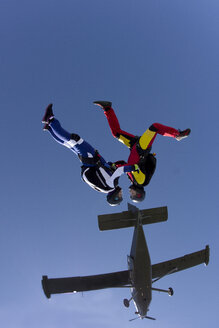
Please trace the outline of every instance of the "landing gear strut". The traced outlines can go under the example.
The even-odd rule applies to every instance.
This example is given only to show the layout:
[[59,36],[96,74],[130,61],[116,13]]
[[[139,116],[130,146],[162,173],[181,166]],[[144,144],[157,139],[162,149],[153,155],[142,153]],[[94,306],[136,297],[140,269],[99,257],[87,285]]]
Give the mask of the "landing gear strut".
[[174,292],[172,288],[170,287],[169,286],[168,290],[166,290],[155,288],[151,288],[152,290],[162,292],[168,293],[169,296],[173,296]]
[[124,299],[123,302],[124,306],[128,308],[130,304],[130,303],[134,296],[135,297],[137,295],[137,291],[128,301],[128,299]]

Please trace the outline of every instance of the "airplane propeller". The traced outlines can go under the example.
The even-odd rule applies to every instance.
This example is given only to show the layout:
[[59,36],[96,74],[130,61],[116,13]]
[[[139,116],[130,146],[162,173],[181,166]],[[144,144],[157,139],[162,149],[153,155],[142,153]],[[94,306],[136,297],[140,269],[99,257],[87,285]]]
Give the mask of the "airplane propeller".
[[145,319],[156,320],[155,318],[147,316],[142,316],[144,317],[139,316],[135,318],[129,320],[130,322],[136,320],[136,319],[140,319],[141,318],[142,319],[147,318]]

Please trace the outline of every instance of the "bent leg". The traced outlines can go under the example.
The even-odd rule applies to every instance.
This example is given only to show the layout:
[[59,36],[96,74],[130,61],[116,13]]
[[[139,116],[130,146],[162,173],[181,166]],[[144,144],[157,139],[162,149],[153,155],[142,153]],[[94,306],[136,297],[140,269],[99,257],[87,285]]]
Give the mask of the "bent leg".
[[174,128],[160,124],[161,123],[153,123],[150,127],[150,128],[146,130],[142,136],[140,137],[139,142],[140,147],[145,150],[146,149],[152,146],[157,134],[159,134],[165,136],[172,137],[174,138],[179,135],[179,131]]
[[54,118],[50,123],[49,125],[53,133],[52,135],[54,136],[54,135],[60,140],[64,143],[69,141],[71,138],[71,134],[62,128],[60,122],[56,119]]
[[155,128],[154,129],[157,133],[161,135],[175,138],[175,137],[179,135],[179,130],[176,129],[168,126],[163,125],[159,123],[153,123],[151,127],[149,128],[151,129]]
[[110,129],[111,129],[112,135],[129,148],[131,148],[133,144],[134,140],[135,142],[136,140],[135,136],[121,129],[120,126],[118,119],[113,109],[111,108],[106,111],[104,111],[104,113],[108,121]]
[[55,140],[60,144],[70,149],[75,153],[78,155],[79,152],[78,147],[81,148],[80,145],[76,145],[83,143],[83,139],[81,139],[79,135],[75,134],[72,134],[67,131],[63,129],[60,123],[57,119],[54,118],[49,124],[49,126],[48,130],[54,139]]
[[64,141],[58,138],[56,134],[55,134],[50,126],[47,128],[47,131],[49,131],[53,138],[55,140],[59,143],[63,145],[64,143]]
[[[57,119],[54,119],[50,122],[48,131],[49,131],[54,139],[59,143],[73,151],[76,155],[86,158],[91,158],[95,156],[96,151],[89,143],[82,139],[79,135],[71,133],[70,133],[64,129],[62,127],[60,123]],[[105,161],[101,156],[101,161],[105,163]]]

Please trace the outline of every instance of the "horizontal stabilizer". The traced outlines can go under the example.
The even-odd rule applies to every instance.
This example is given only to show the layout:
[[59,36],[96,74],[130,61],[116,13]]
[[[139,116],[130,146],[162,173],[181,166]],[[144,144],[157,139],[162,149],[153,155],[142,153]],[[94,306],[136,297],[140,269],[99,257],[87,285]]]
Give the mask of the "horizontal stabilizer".
[[100,231],[107,230],[117,229],[131,227],[135,226],[139,215],[140,213],[141,223],[141,224],[145,225],[146,224],[150,224],[159,222],[166,221],[168,217],[167,207],[158,207],[160,208],[147,209],[143,210],[131,211],[126,211],[119,213],[109,214],[99,215],[98,218],[98,223]]
[[130,284],[129,270],[125,270],[127,271],[123,271],[117,272],[104,274],[89,276],[80,277],[58,278],[54,278],[50,279],[46,276],[42,276],[42,286],[45,294],[47,298],[50,298],[52,294],[69,293],[87,291],[102,289],[106,288],[119,287],[125,286]]
[[177,258],[167,261],[152,265],[152,279],[163,276],[169,273],[173,273],[176,272],[204,263],[207,265],[209,262],[209,254],[210,252],[209,247],[207,244],[206,248],[200,251],[196,252]]

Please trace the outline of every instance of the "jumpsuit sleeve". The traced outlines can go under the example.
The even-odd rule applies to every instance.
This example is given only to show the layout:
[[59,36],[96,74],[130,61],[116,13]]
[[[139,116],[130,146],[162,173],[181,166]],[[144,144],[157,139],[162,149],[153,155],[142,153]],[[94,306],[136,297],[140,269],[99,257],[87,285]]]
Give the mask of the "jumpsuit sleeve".
[[124,167],[120,166],[122,167],[117,168],[110,178],[110,180],[114,182],[116,178],[118,178],[123,174],[125,173]]
[[113,174],[112,173],[111,179],[114,180],[122,175],[122,174],[134,171],[135,170],[135,166],[133,165],[125,165],[118,167]]
[[134,164],[131,164],[131,165],[127,163],[120,164],[114,163],[112,164],[114,164],[118,167],[116,168],[123,167],[124,167],[124,171],[125,173],[133,171],[135,171],[135,164],[138,164],[137,162]]
[[107,184],[113,188],[115,186],[114,184],[117,178],[119,178],[122,174],[130,172],[134,169],[134,166],[132,165],[130,166],[121,166],[116,169],[114,173],[110,176],[108,174],[107,179]]

